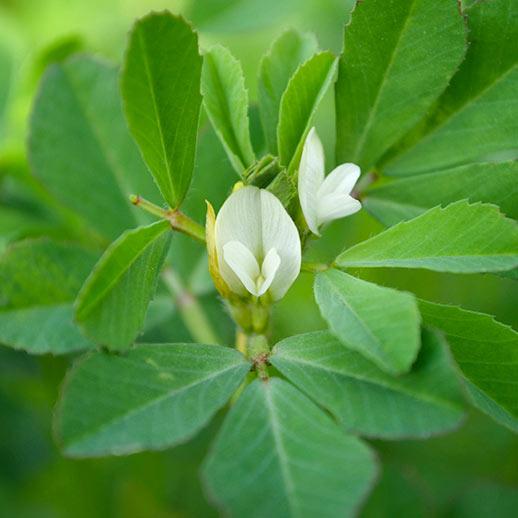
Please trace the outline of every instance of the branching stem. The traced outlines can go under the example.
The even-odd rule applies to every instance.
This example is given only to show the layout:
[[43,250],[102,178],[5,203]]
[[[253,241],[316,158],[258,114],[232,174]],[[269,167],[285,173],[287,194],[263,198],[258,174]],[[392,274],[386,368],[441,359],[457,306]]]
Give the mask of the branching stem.
[[173,296],[184,323],[194,340],[200,343],[207,344],[219,344],[220,341],[201,305],[196,297],[185,287],[176,273],[169,267],[162,272],[162,277],[165,284]]
[[173,229],[183,233],[205,244],[205,230],[203,226],[199,224],[177,209],[164,209],[153,203],[138,195],[131,195],[130,200],[133,205],[140,207],[150,213],[161,218],[169,221]]

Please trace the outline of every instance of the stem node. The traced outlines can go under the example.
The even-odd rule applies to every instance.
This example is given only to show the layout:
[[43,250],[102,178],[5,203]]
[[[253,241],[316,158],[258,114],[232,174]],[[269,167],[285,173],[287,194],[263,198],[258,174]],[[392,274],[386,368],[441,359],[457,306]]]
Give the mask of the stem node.
[[185,234],[205,244],[205,231],[204,227],[193,220],[179,210],[170,208],[166,209],[162,208],[155,204],[143,198],[139,195],[132,194],[129,197],[130,202],[134,205],[140,207],[150,213],[170,222],[172,229]]

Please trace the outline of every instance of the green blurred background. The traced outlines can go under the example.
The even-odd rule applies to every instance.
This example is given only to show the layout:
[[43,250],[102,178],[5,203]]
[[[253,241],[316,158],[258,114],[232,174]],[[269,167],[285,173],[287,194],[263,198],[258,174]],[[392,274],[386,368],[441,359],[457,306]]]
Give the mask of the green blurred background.
[[[342,35],[353,1],[345,0],[0,0],[0,250],[14,239],[47,234],[62,237],[44,195],[31,178],[25,155],[27,120],[39,80],[47,64],[77,52],[93,53],[119,64],[126,42],[126,35],[134,19],[152,10],[168,9],[185,15],[199,31],[203,48],[217,42],[228,46],[242,62],[252,102],[256,99],[256,77],[260,58],[283,29],[291,27],[315,32],[322,48],[341,51]],[[0,347],[0,517],[202,517],[216,515],[205,499],[197,476],[200,463],[214,435],[219,418],[188,445],[163,452],[140,454],[128,457],[86,460],[63,459],[52,440],[51,421],[54,402],[70,358],[36,358]],[[426,441],[375,442],[383,468],[381,479],[362,512],[362,516],[412,517],[416,516],[509,517],[518,515],[518,438],[473,410],[462,428],[451,435]],[[411,290],[422,297],[494,314],[500,321],[518,327],[518,292],[512,281],[489,275],[465,276],[408,271],[383,271],[361,272],[361,276],[385,285]],[[235,178],[214,135],[203,120],[194,186],[188,205],[193,216],[202,219],[204,196],[219,205]],[[304,273],[277,308],[274,316],[276,338],[324,327],[312,298],[311,277]],[[380,231],[381,225],[364,212],[332,225],[307,255],[319,260],[334,256],[340,249]],[[195,286],[197,282],[204,305],[226,340],[232,339],[232,327],[215,296],[206,293],[206,283],[191,267],[191,244],[176,236],[171,261]],[[189,341],[189,335],[164,295],[159,294],[150,312],[145,339],[152,341]],[[329,166],[333,163],[334,130],[333,99],[329,94],[318,114],[317,124],[326,144]]]

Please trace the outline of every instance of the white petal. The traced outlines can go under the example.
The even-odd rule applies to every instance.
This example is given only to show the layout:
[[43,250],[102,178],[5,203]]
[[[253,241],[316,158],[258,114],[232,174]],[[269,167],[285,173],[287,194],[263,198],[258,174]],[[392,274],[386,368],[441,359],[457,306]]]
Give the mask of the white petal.
[[301,246],[297,228],[279,200],[270,192],[247,185],[234,193],[226,200],[216,218],[215,233],[215,238],[218,257],[218,264],[221,275],[233,292],[243,295],[249,290],[244,288],[244,282],[245,276],[235,270],[235,264],[231,267],[225,259],[224,247],[228,242],[237,241],[246,247],[251,252],[259,265],[271,249],[275,248],[280,260],[280,265],[271,282],[270,291],[274,300],[281,298],[292,284],[300,271],[301,257]]
[[361,203],[357,200],[346,194],[331,194],[319,199],[318,212],[319,224],[323,224],[333,220],[345,217],[354,213],[361,209]]
[[322,144],[315,129],[313,127],[308,134],[304,146],[299,167],[298,176],[298,191],[301,208],[308,226],[313,233],[319,235],[318,231],[317,210],[317,193],[324,180],[324,153]]
[[280,258],[280,265],[270,287],[270,292],[274,300],[282,298],[300,272],[301,260],[301,244],[297,228],[279,200],[268,191],[260,190],[262,221],[262,245],[263,253],[262,257],[274,247]]
[[263,295],[270,287],[279,268],[281,261],[280,257],[277,252],[275,248],[271,248],[266,255],[263,262],[261,269],[261,275],[264,280],[262,284],[258,289],[258,296]]
[[350,194],[360,175],[361,171],[359,167],[352,163],[345,163],[334,169],[325,179],[318,192],[318,196],[321,197],[332,194]]
[[260,273],[258,262],[254,256],[247,247],[238,241],[230,241],[223,246],[224,261],[228,264],[248,291],[255,296],[259,296],[258,290],[256,285],[256,281]]
[[215,231],[215,238],[220,274],[231,290],[240,295],[247,294],[240,279],[224,259],[223,247],[227,242],[237,241],[245,246],[256,259],[262,257],[262,235],[260,190],[255,187],[244,187],[230,195],[221,208],[216,218]]

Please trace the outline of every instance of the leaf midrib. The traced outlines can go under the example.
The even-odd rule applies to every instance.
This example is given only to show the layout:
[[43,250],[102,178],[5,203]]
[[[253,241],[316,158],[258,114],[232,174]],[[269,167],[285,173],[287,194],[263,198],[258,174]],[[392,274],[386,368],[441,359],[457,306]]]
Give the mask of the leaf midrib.
[[[130,191],[129,184],[124,181],[124,174],[123,169],[118,163],[110,151],[110,147],[105,145],[104,141],[101,134],[97,128],[98,124],[95,118],[91,117],[90,113],[84,104],[81,96],[77,94],[75,88],[77,88],[74,82],[73,76],[69,72],[65,66],[62,69],[71,91],[84,118],[90,128],[91,134],[98,145],[104,156],[107,164],[113,173],[112,176],[116,183],[122,198],[124,199],[124,193],[129,192]],[[126,211],[131,215],[134,222],[136,221],[133,215],[130,211]]]
[[162,150],[164,163],[166,168],[167,178],[166,180],[169,186],[171,194],[175,200],[177,197],[176,191],[172,180],[172,176],[168,157],[166,149],[165,139],[162,124],[161,118],[159,114],[158,106],[154,88],[154,82],[149,63],[147,52],[147,46],[141,30],[137,31],[137,32],[142,53],[143,58],[142,58],[146,74],[146,77],[150,92],[151,99],[160,139],[160,143]]
[[[383,344],[379,338],[373,333],[369,327],[361,317],[358,314],[355,310],[347,301],[343,295],[336,287],[333,283],[326,279],[326,283],[328,284],[330,290],[334,291],[338,296],[337,298],[346,306],[359,323],[366,334],[366,335],[370,337],[376,347],[377,351],[382,358],[383,356],[383,362],[386,364],[393,364],[391,359],[383,348]],[[375,355],[369,353],[368,349],[363,349],[368,355],[372,357]],[[380,357],[376,358],[372,358],[377,362],[380,362]]]
[[[220,70],[215,60],[210,56],[212,61],[211,66],[215,72],[212,76],[217,84],[218,97],[223,100],[222,106],[224,107],[224,114],[230,128],[230,134],[233,145],[234,143],[235,149],[229,149],[239,161],[242,170],[246,169],[248,161],[245,159],[244,152],[245,152],[241,147],[241,143],[236,131],[234,124],[230,102],[226,94],[226,90],[220,75]],[[239,74],[244,86],[244,79],[242,74]],[[246,113],[245,116],[249,116]],[[230,60],[234,61],[233,58]]]
[[[115,161],[105,146],[102,138],[97,129],[93,119],[90,116],[81,98],[77,92],[73,77],[64,65],[60,69],[69,88],[69,92],[73,98],[79,111],[82,116],[89,135],[90,135],[100,151],[103,158],[103,161],[112,174],[111,175],[120,196],[120,200],[124,201],[124,194],[125,190],[122,181],[123,176],[119,170],[120,168],[116,165]],[[95,234],[105,236],[106,230],[100,230],[96,228],[94,223],[85,215],[77,212],[74,207],[69,206],[66,202],[64,206],[69,210],[91,231]],[[122,204],[127,215],[136,224],[136,220],[134,214],[126,208],[126,204]]]
[[[345,264],[354,264],[358,263],[365,264],[377,264],[382,261],[396,262],[403,261],[410,261],[418,259],[420,260],[433,259],[454,259],[463,258],[467,259],[472,258],[508,258],[517,258],[518,262],[518,253],[507,252],[506,253],[502,253],[487,255],[480,254],[462,255],[427,255],[417,256],[419,255],[398,258],[396,257],[390,258],[370,259],[372,260],[357,258],[359,259],[351,259],[346,256]],[[502,268],[505,271],[512,269],[506,266]],[[344,262],[340,258],[338,264],[343,264]],[[344,254],[348,254],[348,252],[344,252]]]
[[288,459],[282,438],[282,434],[280,427],[271,392],[273,389],[265,384],[263,389],[267,410],[270,417],[270,427],[278,455],[280,468],[285,485],[288,503],[291,509],[294,510],[298,508],[295,498],[295,485],[289,469],[289,464]]
[[[357,161],[360,153],[363,149],[367,136],[374,120],[374,113],[377,113],[378,108],[381,98],[381,93],[384,89],[390,73],[394,65],[395,59],[399,51],[400,44],[416,6],[416,0],[414,0],[409,10],[405,21],[402,25],[397,38],[397,41],[386,68],[376,94],[376,98],[369,113],[368,119],[363,126],[363,130],[356,144],[352,160]],[[346,48],[344,51],[346,56],[347,51]]]
[[438,407],[442,407],[453,410],[459,411],[460,407],[445,399],[435,398],[417,391],[415,392],[410,391],[406,392],[403,387],[396,387],[384,381],[369,379],[368,377],[351,373],[345,373],[337,369],[330,368],[321,364],[288,355],[284,355],[281,353],[277,356],[288,361],[297,364],[305,365],[321,371],[338,375],[344,378],[349,378],[366,383],[378,388],[381,387],[414,399],[417,401],[433,404]]
[[[167,229],[165,226],[162,231],[156,234],[140,249],[117,275],[111,278],[111,280],[92,301],[81,309],[81,305],[92,289],[90,284],[84,294],[80,291],[77,297],[78,304],[77,307],[77,317],[80,321],[86,319],[93,310],[100,300],[104,299],[107,293],[111,292],[114,286],[128,271],[133,265],[148,249],[151,246],[165,233]],[[94,267],[92,274],[93,275],[103,267],[109,260],[113,258],[113,255],[109,255],[105,261],[101,261],[98,265],[98,268]],[[152,224],[157,225],[164,222],[159,222]],[[92,279],[92,286],[93,284],[96,279]],[[117,249],[113,248],[112,251]]]
[[226,367],[225,369],[213,372],[208,376],[196,380],[179,388],[175,388],[132,409],[116,416],[109,420],[99,425],[92,430],[88,430],[82,434],[75,436],[73,440],[68,443],[67,447],[69,448],[74,444],[81,442],[98,434],[113,425],[119,421],[127,419],[137,413],[144,411],[153,406],[159,404],[163,401],[175,397],[184,392],[218,377],[230,371],[246,365],[246,363],[239,363]]
[[[518,65],[515,63],[507,69],[503,71],[501,75],[496,76],[495,79],[478,92],[475,96],[468,99],[463,103],[459,105],[438,124],[432,128],[425,134],[410,148],[397,155],[385,165],[385,170],[392,170],[396,164],[406,161],[406,157],[411,156],[415,150],[425,145],[431,139],[453,120],[460,115],[467,109],[478,101],[488,92],[506,79],[507,76],[518,69]],[[424,173],[432,173],[435,169],[428,169],[421,171]],[[464,163],[460,163],[452,167],[458,167],[464,165]],[[444,167],[449,167],[447,163]]]
[[[496,399],[494,394],[490,394],[477,385],[474,378],[471,377],[462,371],[463,381],[467,386],[469,390],[473,390],[477,393],[478,397],[482,397],[490,401],[490,403],[496,406],[498,410],[504,414],[508,419],[518,421],[518,414],[516,414],[512,411],[507,408],[504,404],[499,401],[500,398]],[[492,413],[484,410],[482,411],[497,421],[500,421],[494,417]],[[518,433],[518,423],[517,427],[513,428],[508,425],[503,425],[511,429],[516,433]],[[477,404],[476,407],[481,408]]]
[[[287,131],[281,132],[281,130],[287,123],[290,127],[290,141],[292,135],[297,133],[297,128],[293,126],[294,122],[293,117],[287,119],[283,114],[285,110],[287,95],[303,70],[311,69],[311,64],[316,62],[321,67],[320,60],[324,61],[325,56],[332,58],[328,65],[328,69],[323,80],[319,85],[317,95],[312,98],[309,114],[304,130],[297,140],[296,144],[293,148],[293,154],[289,159],[288,163],[284,164],[288,167],[288,171],[292,171],[293,167],[293,159],[298,156],[299,149],[303,146],[304,142],[302,138],[314,115],[318,106],[322,100],[323,92],[327,92],[330,85],[329,81],[333,74],[336,67],[337,59],[330,51],[322,51],[316,53],[298,66],[289,80],[280,100],[278,121],[276,130],[277,132],[277,144],[279,155],[281,162],[285,162],[282,156],[282,152],[287,146],[287,138],[280,136]],[[293,89],[294,97],[298,98],[300,89]]]

